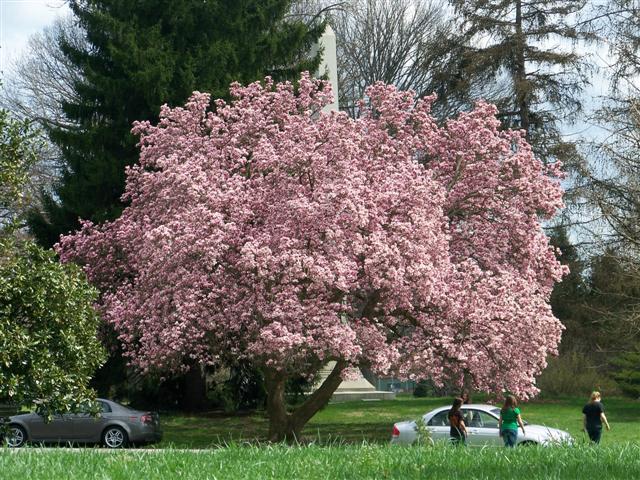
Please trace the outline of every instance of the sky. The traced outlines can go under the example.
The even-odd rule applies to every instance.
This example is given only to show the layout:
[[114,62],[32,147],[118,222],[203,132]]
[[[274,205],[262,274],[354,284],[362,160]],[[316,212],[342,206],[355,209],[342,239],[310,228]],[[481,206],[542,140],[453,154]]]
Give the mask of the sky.
[[57,16],[67,15],[70,11],[64,0],[0,0],[0,72],[5,72],[12,61],[19,57],[24,50],[31,35],[40,31],[54,21]]

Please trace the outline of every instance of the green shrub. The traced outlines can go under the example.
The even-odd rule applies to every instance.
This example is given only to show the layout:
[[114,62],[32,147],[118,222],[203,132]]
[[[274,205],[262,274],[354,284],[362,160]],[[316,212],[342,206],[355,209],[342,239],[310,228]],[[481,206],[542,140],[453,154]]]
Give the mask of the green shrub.
[[91,375],[103,361],[105,353],[97,338],[99,318],[93,306],[98,292],[89,285],[81,268],[75,265],[58,263],[53,252],[42,248],[32,243],[0,238],[0,401],[24,405],[36,404],[39,411],[45,415],[77,409],[96,396],[87,384]]
[[429,394],[429,387],[426,381],[420,381],[416,386],[413,392],[413,396],[416,397],[422,398],[423,397],[427,397]]

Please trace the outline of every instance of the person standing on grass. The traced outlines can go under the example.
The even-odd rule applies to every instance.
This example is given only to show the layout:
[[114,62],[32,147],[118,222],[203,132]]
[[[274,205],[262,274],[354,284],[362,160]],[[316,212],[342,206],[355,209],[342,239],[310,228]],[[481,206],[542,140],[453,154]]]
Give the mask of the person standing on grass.
[[522,434],[525,435],[525,428],[521,416],[521,412],[517,405],[517,401],[515,397],[509,394],[505,399],[503,407],[500,412],[499,425],[499,434],[503,439],[505,447],[513,448],[517,444],[518,430],[518,426],[520,426],[522,430]]
[[601,394],[597,391],[593,391],[590,397],[589,403],[585,405],[582,411],[583,415],[583,431],[587,432],[591,441],[596,444],[600,443],[602,432],[602,425],[604,424],[609,431],[611,429],[606,417],[603,404],[601,402]]
[[450,425],[450,435],[452,444],[457,445],[465,445],[466,442],[467,432],[462,413],[460,410],[463,402],[462,398],[455,398],[448,414],[448,417]]

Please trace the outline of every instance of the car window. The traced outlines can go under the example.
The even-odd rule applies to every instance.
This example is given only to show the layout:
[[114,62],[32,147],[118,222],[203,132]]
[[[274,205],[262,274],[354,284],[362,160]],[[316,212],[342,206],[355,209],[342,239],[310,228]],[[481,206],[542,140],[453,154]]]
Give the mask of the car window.
[[431,426],[449,426],[448,411],[449,410],[445,410],[445,411],[440,412],[435,415],[429,420],[428,425]]
[[478,410],[468,410],[465,415],[466,424],[472,428],[498,428],[498,420],[491,415],[485,412]]
[[101,412],[104,413],[108,413],[112,412],[110,405],[105,402],[100,401],[99,403],[101,408]]
[[483,428],[498,428],[498,419],[497,419],[493,416],[485,412],[479,412],[482,425]]

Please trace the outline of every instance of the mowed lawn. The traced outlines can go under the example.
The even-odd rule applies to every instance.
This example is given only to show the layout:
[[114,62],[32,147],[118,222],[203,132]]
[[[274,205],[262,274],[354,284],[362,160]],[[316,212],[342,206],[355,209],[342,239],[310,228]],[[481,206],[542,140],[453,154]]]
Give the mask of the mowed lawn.
[[640,479],[640,402],[621,399],[608,399],[605,403],[613,430],[605,434],[602,446],[589,446],[580,431],[582,399],[572,398],[533,402],[522,405],[523,415],[527,421],[569,430],[578,441],[575,446],[511,448],[457,448],[446,444],[399,446],[389,444],[392,423],[397,420],[415,418],[433,408],[448,403],[450,398],[417,399],[410,397],[400,397],[393,402],[355,402],[329,405],[313,419],[304,433],[309,443],[292,446],[267,444],[263,440],[268,425],[263,414],[229,416],[212,414],[198,416],[162,415],[166,440],[150,448],[113,451],[101,448],[26,448],[14,450],[0,448],[0,478],[28,478],[34,480],[86,479],[127,480],[134,478],[155,479],[233,480],[238,479],[266,480],[367,479],[429,480],[468,479],[476,480],[517,479],[535,480]]
[[127,480],[134,479],[156,480],[181,479],[206,480],[299,480],[342,479],[455,480],[459,479],[486,480],[516,479],[523,480],[582,480],[595,478],[628,480],[640,478],[640,447],[636,444],[593,447],[586,446],[549,448],[533,447],[515,449],[493,448],[480,449],[460,448],[442,444],[432,447],[417,446],[365,445],[334,446],[235,445],[209,450],[130,450],[112,451],[93,449],[26,449],[18,451],[0,449],[0,479],[60,480],[73,479]]
[[[451,398],[416,398],[409,396],[400,396],[394,401],[368,402],[364,401],[330,404],[312,419],[303,432],[306,441],[322,444],[349,443],[373,443],[384,444],[389,442],[393,423],[400,420],[415,419],[433,408],[448,404]],[[171,414],[161,415],[165,439],[156,447],[207,448],[231,443],[258,442],[263,441],[267,433],[268,423],[264,413],[255,413],[244,415],[226,415],[213,413],[195,416]],[[581,410],[585,402],[583,398],[563,398],[550,400],[529,402],[521,405],[524,420],[569,431],[578,442],[584,441]],[[604,398],[604,403],[612,430],[603,435],[602,445],[616,445],[629,442],[640,443],[640,402],[628,399]]]

